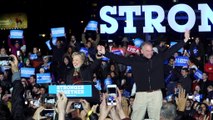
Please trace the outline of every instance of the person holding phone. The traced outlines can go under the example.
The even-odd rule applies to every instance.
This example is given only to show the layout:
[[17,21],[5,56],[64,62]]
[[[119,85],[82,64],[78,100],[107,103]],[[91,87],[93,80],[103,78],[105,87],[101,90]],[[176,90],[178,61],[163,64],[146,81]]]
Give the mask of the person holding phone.
[[11,51],[10,51],[13,55],[17,56],[17,51],[20,51],[22,46],[26,45],[25,39],[24,35],[22,39],[22,40],[15,39],[14,41],[15,41],[13,45],[12,42],[10,41],[12,41],[10,37],[10,34],[8,37],[8,41],[7,42],[9,47]]
[[164,79],[164,70],[163,72],[164,64],[164,60],[168,59],[170,57],[177,51],[184,46],[187,41],[189,40],[190,36],[189,32],[187,29],[184,36],[184,40],[179,42],[164,52],[160,53],[154,53],[152,43],[145,41],[141,46],[141,50],[139,55],[132,57],[128,57],[116,55],[107,51],[105,51],[105,47],[101,45],[97,46],[98,52],[102,54],[108,58],[113,60],[119,63],[133,67],[132,68],[133,74],[136,85],[136,93],[134,102],[133,107],[133,111],[131,117],[131,119],[135,120],[139,120],[144,119],[146,111],[148,111],[149,120],[150,119],[160,120],[160,111],[162,104],[163,96],[162,98],[162,93],[161,88],[162,90],[165,86]]

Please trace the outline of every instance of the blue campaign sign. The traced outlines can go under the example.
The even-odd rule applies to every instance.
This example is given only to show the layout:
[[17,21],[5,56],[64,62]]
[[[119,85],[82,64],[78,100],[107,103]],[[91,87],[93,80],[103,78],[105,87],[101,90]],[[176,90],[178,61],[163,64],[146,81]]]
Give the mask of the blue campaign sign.
[[127,71],[128,72],[132,70],[132,67],[131,66],[127,66],[126,72]]
[[30,60],[34,60],[38,58],[37,54],[31,54],[30,56]]
[[52,44],[55,45],[56,45],[57,38],[55,37],[53,37],[52,40]]
[[133,41],[134,45],[139,48],[140,48],[141,44],[145,41],[143,39],[139,38],[135,38]]
[[50,40],[49,40],[45,42],[49,50],[51,50],[52,49],[50,45]]
[[92,20],[90,21],[89,21],[86,27],[86,30],[90,30],[95,31],[97,30],[98,22],[93,20]]
[[177,56],[175,59],[175,66],[188,66],[188,61],[190,59],[186,56]]
[[114,50],[111,52],[117,55],[123,55],[121,51],[122,50],[116,49],[118,50]]
[[64,92],[67,97],[92,97],[92,86],[90,85],[49,85],[48,88],[49,94],[56,94],[60,92]]
[[23,30],[10,30],[10,38],[17,39],[23,39]]
[[95,87],[99,90],[103,89],[101,88],[101,84],[100,80],[96,80],[96,84]]
[[29,78],[31,75],[35,75],[35,68],[29,68],[23,67],[19,70],[21,70],[21,77],[24,77]]
[[112,83],[112,79],[110,78],[106,78],[104,81],[105,88],[107,85],[111,85]]
[[197,79],[202,79],[203,72],[199,70],[196,70],[195,74],[194,72],[194,77]]
[[80,49],[80,53],[81,52],[85,53],[86,56],[88,56],[88,48],[85,47],[81,47]]
[[109,61],[110,59],[104,56],[102,58],[103,61]]
[[51,31],[52,37],[64,37],[65,35],[65,28],[63,27],[60,27],[56,28],[51,28]]
[[35,82],[40,83],[51,83],[52,81],[51,74],[49,73],[37,73],[36,76],[37,81]]

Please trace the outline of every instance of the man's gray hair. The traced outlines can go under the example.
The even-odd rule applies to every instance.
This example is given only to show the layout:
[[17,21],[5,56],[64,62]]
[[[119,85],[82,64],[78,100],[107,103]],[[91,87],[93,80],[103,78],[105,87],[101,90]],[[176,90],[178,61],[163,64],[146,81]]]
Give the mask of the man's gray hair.
[[142,50],[144,46],[147,45],[153,46],[153,44],[152,43],[148,41],[144,41],[141,46],[141,48]]
[[176,116],[176,106],[174,104],[170,103],[163,103],[163,106],[162,104],[160,115],[162,119],[163,117],[163,120],[175,120]]

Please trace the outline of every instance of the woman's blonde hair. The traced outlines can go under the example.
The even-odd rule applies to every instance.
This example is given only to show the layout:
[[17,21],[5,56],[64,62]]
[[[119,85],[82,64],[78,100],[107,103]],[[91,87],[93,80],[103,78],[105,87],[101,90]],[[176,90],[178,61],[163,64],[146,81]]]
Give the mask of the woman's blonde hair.
[[72,54],[72,58],[75,56],[80,56],[83,62],[84,61],[85,61],[86,56],[84,52],[73,52]]

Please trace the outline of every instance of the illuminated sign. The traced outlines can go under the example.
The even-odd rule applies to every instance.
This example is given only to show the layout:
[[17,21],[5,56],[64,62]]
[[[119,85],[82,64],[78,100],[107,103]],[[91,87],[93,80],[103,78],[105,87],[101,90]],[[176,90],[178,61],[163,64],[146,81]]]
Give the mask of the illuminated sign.
[[[120,26],[119,25],[118,20],[114,16],[125,17],[125,20],[126,24],[124,27],[124,33],[136,33],[138,32],[136,28],[136,26],[134,26],[134,16],[142,16],[142,11],[144,14],[144,20],[143,33],[153,33],[155,29],[158,33],[165,33],[166,31],[166,26],[162,25],[162,21],[163,22],[165,18],[167,18],[168,23],[171,28],[172,29],[177,32],[184,32],[187,28],[187,30],[191,30],[194,26],[196,21],[196,16],[195,12],[192,7],[186,4],[177,4],[173,6],[172,6],[170,10],[168,11],[167,16],[165,15],[165,11],[164,10],[161,6],[157,5],[144,5],[122,6],[103,6],[100,10],[100,16],[101,20],[105,22],[100,24],[100,33],[105,34],[111,34],[116,33]],[[209,20],[212,24],[213,22],[213,12],[209,6],[209,5],[205,3],[203,4],[198,4],[198,9],[200,12],[200,17],[201,23],[198,27],[199,32],[210,32],[211,30],[211,25],[207,24]],[[182,24],[177,23],[176,19],[176,15],[181,12],[186,14],[187,15],[187,19],[186,23]],[[157,14],[158,15],[154,17],[153,13]]]

